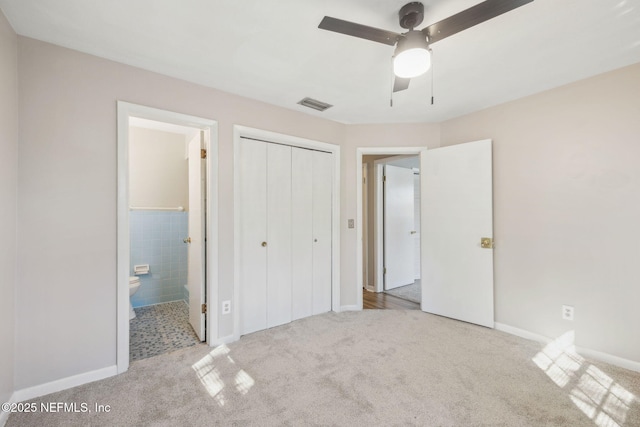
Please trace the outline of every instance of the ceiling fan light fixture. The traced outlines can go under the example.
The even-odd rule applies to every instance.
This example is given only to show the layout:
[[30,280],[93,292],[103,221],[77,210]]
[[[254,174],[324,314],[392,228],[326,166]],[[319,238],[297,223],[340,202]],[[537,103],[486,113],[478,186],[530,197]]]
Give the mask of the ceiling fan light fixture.
[[397,77],[404,78],[414,78],[427,72],[431,64],[430,52],[425,48],[412,48],[404,51],[394,56],[393,64],[394,66],[394,73]]
[[423,74],[428,71],[431,65],[431,61],[429,47],[424,34],[419,31],[412,30],[405,34],[403,38],[399,40],[397,46],[393,59],[394,74],[398,77],[403,78],[412,78]]

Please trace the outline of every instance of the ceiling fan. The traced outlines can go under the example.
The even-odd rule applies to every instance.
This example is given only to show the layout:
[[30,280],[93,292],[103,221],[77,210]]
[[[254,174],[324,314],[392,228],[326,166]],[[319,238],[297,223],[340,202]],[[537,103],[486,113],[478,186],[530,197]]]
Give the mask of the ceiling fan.
[[411,78],[416,77],[426,72],[431,65],[430,45],[452,35],[529,3],[534,0],[487,0],[474,6],[426,27],[421,30],[413,29],[422,23],[424,16],[424,5],[419,2],[412,2],[405,5],[399,10],[399,22],[401,27],[410,30],[404,33],[398,33],[355,23],[327,16],[320,22],[318,28],[385,44],[396,47],[393,57],[394,76],[393,93],[407,89]]

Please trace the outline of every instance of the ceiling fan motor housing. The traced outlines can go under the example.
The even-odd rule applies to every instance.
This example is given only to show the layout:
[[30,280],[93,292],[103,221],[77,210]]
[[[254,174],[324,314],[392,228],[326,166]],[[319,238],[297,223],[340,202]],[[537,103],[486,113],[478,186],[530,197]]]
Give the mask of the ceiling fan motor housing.
[[406,50],[418,48],[423,49],[429,49],[429,44],[425,35],[421,31],[413,30],[403,34],[403,36],[398,42],[395,52],[396,55]]
[[422,3],[418,2],[412,2],[405,5],[400,9],[399,13],[400,27],[407,29],[412,29],[416,27],[422,23],[424,16],[424,7]]

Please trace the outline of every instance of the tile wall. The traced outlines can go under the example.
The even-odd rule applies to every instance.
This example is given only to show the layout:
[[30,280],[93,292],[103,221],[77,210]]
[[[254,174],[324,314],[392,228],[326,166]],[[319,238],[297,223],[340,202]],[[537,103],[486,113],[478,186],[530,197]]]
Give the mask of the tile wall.
[[130,238],[131,246],[130,275],[133,275],[134,264],[150,264],[150,273],[146,275],[140,275],[141,286],[135,295],[131,298],[132,306],[138,307],[185,299],[185,286],[187,282],[187,245],[182,240],[188,236],[188,212],[137,211],[130,211]]

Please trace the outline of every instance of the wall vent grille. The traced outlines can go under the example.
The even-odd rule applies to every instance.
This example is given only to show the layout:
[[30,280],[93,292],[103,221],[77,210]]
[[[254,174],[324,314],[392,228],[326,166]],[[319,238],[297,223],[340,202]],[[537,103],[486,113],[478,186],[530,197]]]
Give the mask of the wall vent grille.
[[314,109],[319,111],[323,111],[333,106],[333,105],[329,104],[313,99],[314,98],[305,97],[305,98],[299,101],[298,104],[306,107]]

